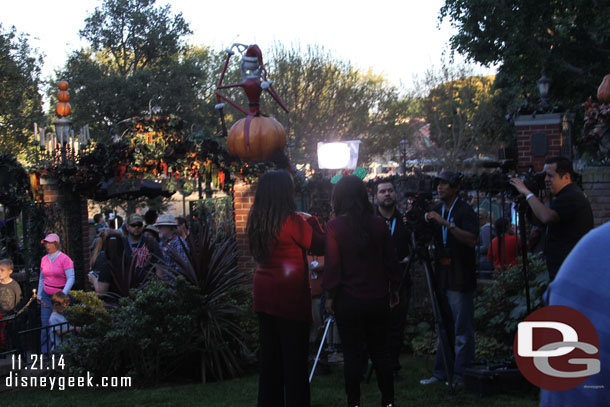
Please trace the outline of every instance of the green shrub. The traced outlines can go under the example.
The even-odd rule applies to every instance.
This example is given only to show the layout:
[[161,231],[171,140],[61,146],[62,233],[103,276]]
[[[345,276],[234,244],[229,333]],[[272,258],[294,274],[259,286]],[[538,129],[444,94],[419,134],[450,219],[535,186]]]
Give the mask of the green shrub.
[[88,371],[97,376],[130,376],[138,386],[156,384],[174,373],[188,351],[194,348],[189,346],[188,340],[194,328],[194,319],[182,300],[173,287],[158,281],[153,281],[141,291],[132,290],[131,295],[122,299],[117,307],[107,311],[101,311],[96,308],[97,302],[91,298],[91,305],[81,305],[84,310],[73,309],[67,317],[71,323],[81,322],[82,331],[70,339],[71,346],[63,348],[67,364],[75,374],[82,375]]
[[62,348],[66,361],[66,365],[74,376],[82,376],[89,372],[97,376],[118,376],[125,372],[124,364],[120,356],[121,351],[116,344],[106,339],[106,333],[112,329],[112,315],[102,307],[98,309],[97,297],[96,293],[72,292],[81,303],[68,308],[66,315],[67,319],[70,323],[81,327],[81,331],[70,339],[70,345]]
[[412,352],[414,356],[433,355],[436,351],[436,345],[437,337],[434,324],[434,317],[430,308],[419,306],[421,307],[411,307],[408,314],[407,325],[405,329],[405,339],[404,343],[408,351]]
[[[522,267],[518,265],[503,272],[496,274],[493,284],[480,288],[475,300],[476,348],[477,358],[494,359],[504,359],[510,356],[510,351],[518,323],[528,316]],[[538,258],[533,258],[530,262],[528,276],[531,307],[530,312],[543,306],[542,296],[549,283],[545,262]]]
[[110,320],[110,315],[104,307],[104,302],[100,299],[96,293],[92,291],[72,290],[70,293],[74,300],[73,304],[66,310],[66,316],[73,325],[78,326],[82,326],[90,324],[98,318],[104,319],[109,322]]
[[140,291],[132,291],[130,297],[121,299],[120,305],[113,313],[112,329],[105,335],[109,341],[118,344],[129,368],[127,374],[135,379],[137,383],[146,384],[157,384],[161,380],[171,376],[181,364],[181,359],[192,347],[188,340],[194,326],[194,317],[181,297],[171,286],[159,281],[152,281],[146,288]]

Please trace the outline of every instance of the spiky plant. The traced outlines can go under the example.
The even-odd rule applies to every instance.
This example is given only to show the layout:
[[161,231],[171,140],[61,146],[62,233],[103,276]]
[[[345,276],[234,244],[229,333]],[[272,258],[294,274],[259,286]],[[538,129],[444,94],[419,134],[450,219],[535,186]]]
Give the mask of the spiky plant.
[[210,227],[200,223],[190,226],[191,232],[187,240],[189,248],[188,260],[183,259],[176,250],[170,249],[168,253],[179,267],[175,270],[165,267],[167,272],[185,279],[173,279],[178,293],[195,313],[198,328],[194,334],[193,340],[201,353],[202,380],[205,382],[209,374],[215,379],[221,380],[238,376],[244,372],[241,365],[242,355],[248,351],[245,341],[247,334],[240,324],[240,320],[245,311],[240,305],[251,282],[251,275],[237,269],[237,254],[235,238],[229,236],[215,235]]

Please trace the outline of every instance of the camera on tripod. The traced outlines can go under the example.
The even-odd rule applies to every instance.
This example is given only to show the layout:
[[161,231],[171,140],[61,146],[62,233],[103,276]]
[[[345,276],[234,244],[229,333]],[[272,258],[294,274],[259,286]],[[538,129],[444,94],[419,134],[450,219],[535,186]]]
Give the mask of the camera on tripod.
[[[539,196],[541,191],[546,188],[545,182],[545,178],[546,174],[544,171],[539,172],[535,172],[530,167],[530,170],[520,177],[524,184],[534,195]],[[510,185],[511,193],[513,197],[519,196],[519,192],[513,187],[515,186]]]
[[519,177],[528,189],[538,197],[540,192],[545,189],[545,172],[535,172],[531,167],[527,172],[519,174],[514,167],[514,161],[508,160],[501,163],[496,162],[489,164],[489,168],[496,168],[496,170],[490,173],[486,172],[476,176],[468,177],[463,184],[464,189],[471,190],[477,190],[495,193],[501,193],[508,198],[516,201],[520,194],[510,182],[513,177]]
[[[425,214],[431,210],[433,199],[433,181],[431,177],[420,176],[414,179],[413,185],[407,185],[408,189],[404,196],[409,199],[409,205],[405,215],[408,230],[413,231],[417,242],[422,243],[429,242],[432,238],[433,230],[425,219]],[[413,189],[409,188],[415,186]]]

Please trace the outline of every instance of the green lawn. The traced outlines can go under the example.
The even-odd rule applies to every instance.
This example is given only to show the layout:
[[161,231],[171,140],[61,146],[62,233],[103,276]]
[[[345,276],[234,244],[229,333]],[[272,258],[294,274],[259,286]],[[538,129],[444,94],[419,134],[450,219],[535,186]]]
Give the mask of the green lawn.
[[[3,392],[0,396],[2,406],[56,406],[60,407],[81,406],[135,407],[144,406],[192,406],[219,407],[256,406],[258,376],[252,375],[241,379],[203,385],[196,384],[176,385],[151,389],[112,391],[80,391],[76,390],[56,391],[17,391]],[[419,379],[430,376],[433,359],[423,359],[405,358],[402,371],[406,373],[406,378],[396,383],[396,403],[397,407],[408,406],[463,406],[508,407],[533,407],[538,405],[537,392],[483,397],[460,390],[454,397],[450,395],[444,385],[419,386]],[[311,386],[312,407],[325,407],[344,406],[346,401],[343,387],[342,366],[334,365],[329,374],[315,376]],[[379,394],[374,376],[369,384],[362,384],[362,406],[379,406]]]

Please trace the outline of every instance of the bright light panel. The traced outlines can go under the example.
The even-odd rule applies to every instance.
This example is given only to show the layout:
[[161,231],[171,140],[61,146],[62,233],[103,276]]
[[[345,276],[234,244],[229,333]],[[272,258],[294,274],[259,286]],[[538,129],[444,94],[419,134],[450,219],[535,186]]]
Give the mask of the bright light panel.
[[354,141],[346,141],[325,143],[319,142],[317,146],[318,158],[318,167],[321,169],[354,169],[357,167],[358,153],[360,141],[356,140]]

